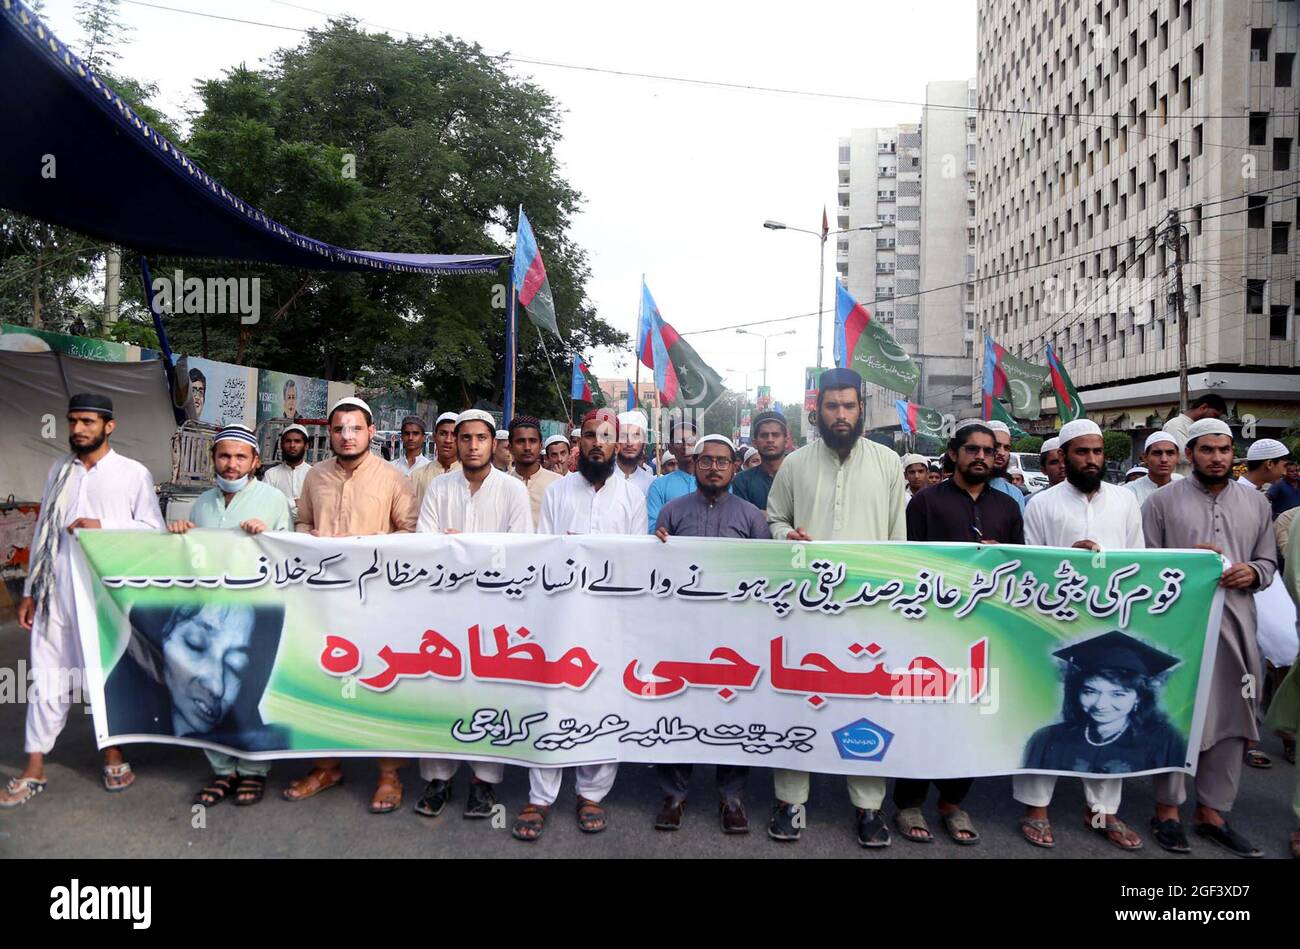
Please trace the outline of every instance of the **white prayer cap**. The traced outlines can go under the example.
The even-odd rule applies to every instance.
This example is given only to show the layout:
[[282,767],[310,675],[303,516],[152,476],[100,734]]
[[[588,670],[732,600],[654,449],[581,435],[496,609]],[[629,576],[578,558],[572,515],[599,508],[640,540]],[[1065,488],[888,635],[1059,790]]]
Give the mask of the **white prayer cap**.
[[1006,423],[996,420],[989,420],[982,423],[988,428],[996,433],[1001,433],[1011,435],[1010,430]]
[[1060,439],[1057,437],[1052,437],[1043,442],[1038,453],[1042,454],[1060,449]]
[[543,446],[543,451],[544,451],[554,444],[561,443],[568,445],[568,438],[562,434],[555,434],[546,439]]
[[982,419],[971,418],[959,421],[955,426],[954,431],[958,431],[971,426],[978,425],[990,428],[992,430],[990,423]]
[[449,411],[441,414],[437,417],[435,424],[435,428],[445,422],[450,422],[455,423],[458,417],[458,413]]
[[1172,434],[1162,430],[1154,432],[1148,436],[1144,444],[1143,452],[1147,451],[1154,445],[1163,442],[1171,444],[1177,448],[1179,447],[1177,438]]
[[300,424],[295,423],[285,427],[282,431],[280,436],[282,439],[284,435],[294,431],[302,434],[304,438],[308,438],[309,434],[306,428]]
[[741,456],[744,461],[748,461],[748,459],[757,453],[757,449],[752,446],[744,446]]
[[924,464],[928,469],[929,461],[925,456],[914,453],[903,454],[901,459],[901,463],[904,470],[915,464]]
[[1262,461],[1283,458],[1290,454],[1289,450],[1286,445],[1279,441],[1274,439],[1265,438],[1254,441],[1249,447],[1246,456],[1248,461]]
[[701,453],[702,446],[707,443],[711,442],[722,443],[729,447],[734,455],[737,450],[736,446],[729,437],[719,434],[709,434],[698,438],[694,445],[692,453],[697,455]]
[[1008,469],[1008,475],[1017,474],[1024,475],[1024,471],[1018,467],[1012,467]]
[[482,410],[470,409],[459,414],[456,418],[456,424],[457,430],[461,424],[470,421],[480,421],[486,423],[489,427],[489,429],[495,432],[495,418],[489,413]]
[[495,431],[495,440],[499,441],[508,440],[509,438],[509,431],[504,429]]
[[581,437],[581,428],[574,428],[570,433],[569,438],[572,439]]
[[1080,418],[1067,423],[1061,427],[1058,438],[1062,447],[1075,438],[1088,435],[1101,436],[1102,432],[1098,425],[1090,419]]
[[360,409],[373,419],[373,414],[367,403],[361,399],[356,397],[346,397],[337,401],[331,408],[328,414],[331,415],[336,411],[343,409]]
[[1126,476],[1137,473],[1145,475],[1149,473],[1147,467],[1139,465],[1129,468],[1126,473]]
[[672,461],[676,461],[675,456],[669,451],[665,451],[662,456],[662,462]]
[[617,420],[620,426],[634,426],[644,430],[648,429],[649,425],[648,419],[644,413],[638,410],[631,410],[618,414]]
[[1189,427],[1187,437],[1187,442],[1206,435],[1226,435],[1231,437],[1232,433],[1227,423],[1217,418],[1203,418],[1192,423]]

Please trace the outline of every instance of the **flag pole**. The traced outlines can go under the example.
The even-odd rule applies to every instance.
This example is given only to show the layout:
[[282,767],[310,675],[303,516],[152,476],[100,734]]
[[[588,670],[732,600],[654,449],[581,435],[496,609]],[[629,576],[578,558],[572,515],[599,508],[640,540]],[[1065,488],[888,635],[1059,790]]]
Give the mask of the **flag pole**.
[[563,411],[566,398],[556,376],[550,356],[544,342],[544,334],[538,332],[539,342],[558,393],[560,400],[560,406]]
[[503,400],[503,427],[508,427],[513,415],[515,395],[515,368],[517,341],[516,336],[516,297],[514,277],[514,265],[512,260],[509,275],[509,296],[505,340],[505,372]]

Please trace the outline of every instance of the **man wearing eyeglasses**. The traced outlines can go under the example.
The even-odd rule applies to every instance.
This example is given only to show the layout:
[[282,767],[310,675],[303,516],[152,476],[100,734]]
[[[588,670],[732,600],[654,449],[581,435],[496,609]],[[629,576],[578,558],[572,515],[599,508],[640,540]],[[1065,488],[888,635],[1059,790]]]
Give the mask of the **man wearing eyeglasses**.
[[[727,437],[711,433],[697,440],[694,462],[695,491],[666,503],[657,516],[655,534],[665,544],[670,536],[717,537],[770,540],[771,534],[764,512],[728,491],[737,468],[737,448]],[[722,831],[728,834],[747,833],[750,825],[741,799],[748,771],[746,766],[718,764],[715,769]],[[657,830],[672,831],[679,829],[685,809],[689,782],[693,767],[689,764],[657,764],[656,769],[665,798],[654,825]]]
[[[952,477],[913,496],[906,510],[908,541],[1001,544],[1024,544],[1024,530],[1020,509],[1012,498],[988,487],[998,449],[994,431],[981,422],[972,420],[959,425],[947,447],[947,456],[955,466]],[[898,778],[892,796],[897,809],[894,821],[901,835],[912,842],[929,843],[934,839],[921,810],[932,782],[939,792],[938,812],[950,837],[961,846],[979,843],[979,835],[961,804],[973,785],[971,777],[936,780]]]

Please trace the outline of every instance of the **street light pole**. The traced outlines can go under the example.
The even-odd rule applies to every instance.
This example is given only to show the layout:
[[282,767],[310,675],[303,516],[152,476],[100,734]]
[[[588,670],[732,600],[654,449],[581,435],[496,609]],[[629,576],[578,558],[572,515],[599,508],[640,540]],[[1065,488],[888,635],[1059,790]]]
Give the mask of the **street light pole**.
[[823,362],[823,333],[822,326],[824,315],[824,268],[825,246],[828,236],[837,236],[857,232],[881,230],[885,225],[879,222],[833,231],[816,231],[800,228],[796,228],[774,220],[764,221],[763,227],[770,230],[788,230],[813,235],[819,239],[819,292],[817,350],[817,368],[821,369]]

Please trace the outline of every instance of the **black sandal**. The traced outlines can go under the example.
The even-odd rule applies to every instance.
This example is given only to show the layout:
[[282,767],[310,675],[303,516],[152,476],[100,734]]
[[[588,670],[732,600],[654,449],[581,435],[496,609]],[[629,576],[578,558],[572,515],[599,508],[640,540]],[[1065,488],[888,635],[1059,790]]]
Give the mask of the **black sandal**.
[[220,803],[233,793],[237,778],[235,774],[223,775],[214,774],[207,785],[194,795],[191,803],[209,807]]
[[598,803],[579,795],[577,799],[577,818],[579,830],[584,833],[593,834],[604,831],[607,826],[607,817],[605,809]]
[[512,830],[512,836],[521,841],[530,842],[538,840],[543,833],[546,819],[549,813],[550,807],[530,803],[523,808],[517,817]]
[[257,803],[262,800],[266,784],[266,777],[262,775],[241,775],[234,793],[234,799],[233,803],[237,806],[249,806]]

